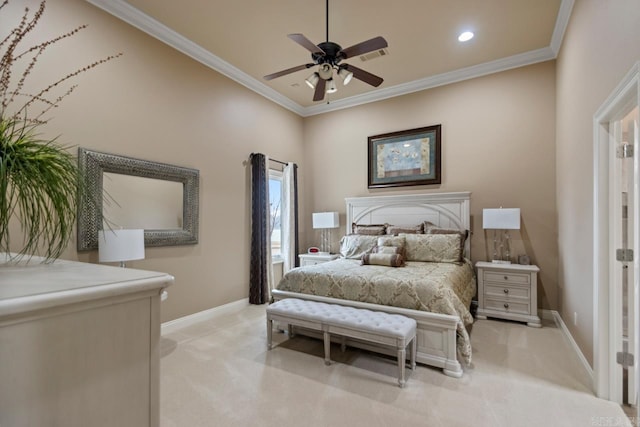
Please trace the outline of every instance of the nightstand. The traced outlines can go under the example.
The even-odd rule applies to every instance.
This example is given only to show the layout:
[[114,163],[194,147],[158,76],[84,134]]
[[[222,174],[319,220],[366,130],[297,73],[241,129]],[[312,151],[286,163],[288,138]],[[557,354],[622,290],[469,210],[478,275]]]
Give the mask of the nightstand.
[[487,262],[476,262],[478,282],[478,308],[476,318],[483,319],[490,317],[525,322],[532,327],[541,327],[541,321],[537,313],[537,275],[540,270],[536,265],[502,264]]
[[340,257],[340,255],[336,254],[323,255],[317,254],[299,254],[300,266],[306,266],[319,264],[331,261],[336,259]]

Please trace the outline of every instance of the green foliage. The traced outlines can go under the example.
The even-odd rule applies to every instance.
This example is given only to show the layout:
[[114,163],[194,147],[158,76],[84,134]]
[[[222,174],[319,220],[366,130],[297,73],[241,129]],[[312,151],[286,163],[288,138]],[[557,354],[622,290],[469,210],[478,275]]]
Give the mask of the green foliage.
[[9,224],[11,218],[16,215],[21,225],[23,237],[21,255],[38,253],[38,248],[44,248],[46,259],[56,259],[66,247],[72,234],[76,216],[76,201],[81,182],[75,158],[64,148],[51,141],[41,140],[35,132],[37,125],[27,123],[18,119],[7,119],[0,117],[0,194],[4,195],[0,200],[0,251],[9,252],[10,237]]

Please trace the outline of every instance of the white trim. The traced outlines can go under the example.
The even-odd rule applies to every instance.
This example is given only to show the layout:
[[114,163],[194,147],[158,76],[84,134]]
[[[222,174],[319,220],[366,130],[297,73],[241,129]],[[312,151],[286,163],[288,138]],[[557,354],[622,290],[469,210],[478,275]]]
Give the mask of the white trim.
[[568,23],[570,18],[574,3],[574,0],[562,0],[557,17],[555,26],[550,45],[551,50],[552,50],[555,57],[558,55]]
[[560,328],[566,338],[581,362],[581,364],[588,376],[592,385],[594,378],[594,372],[586,358],[577,344],[558,311],[554,310],[543,309],[539,311],[540,317],[546,320],[553,320],[558,328]]
[[305,107],[303,116],[305,117],[352,107],[437,87],[475,78],[537,63],[555,59],[552,49],[547,47],[472,66],[394,86],[381,89],[327,103],[318,104],[310,107]]
[[610,341],[612,324],[610,326],[610,297],[610,274],[609,270],[611,238],[609,231],[609,174],[612,150],[610,146],[608,124],[612,120],[616,119],[613,115],[632,102],[640,103],[640,62],[637,62],[631,69],[594,114],[593,123],[593,167],[594,171],[593,204],[593,233],[594,237],[593,250],[593,306],[594,388],[597,396],[604,399],[610,399],[614,397],[612,390],[617,390],[614,378],[610,378],[610,356],[611,350]]
[[88,2],[161,41],[210,68],[241,84],[251,90],[303,117],[311,116],[361,105],[432,88],[483,76],[554,59],[556,58],[569,20],[574,0],[562,0],[553,33],[550,46],[500,59],[405,83],[330,102],[318,104],[305,108],[232,65],[132,6],[124,0],[85,0]]
[[298,104],[261,82],[215,55],[156,20],[135,8],[123,0],[86,0],[86,1],[170,46],[208,67],[216,71],[289,110],[299,115],[304,115],[304,108]]
[[248,298],[239,300],[189,315],[166,322],[161,324],[161,335],[177,332],[184,328],[200,322],[211,320],[225,314],[227,314],[241,310],[249,305]]

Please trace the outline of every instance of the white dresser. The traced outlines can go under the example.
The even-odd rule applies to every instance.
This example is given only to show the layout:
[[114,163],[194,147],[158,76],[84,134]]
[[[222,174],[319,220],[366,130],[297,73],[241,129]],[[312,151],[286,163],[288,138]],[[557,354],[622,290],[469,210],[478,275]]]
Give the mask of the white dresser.
[[159,374],[160,296],[164,288],[174,281],[169,274],[59,260],[51,264],[41,264],[35,256],[28,264],[7,264],[6,254],[0,254],[0,426],[155,426],[159,425]]
[[319,255],[321,254],[300,254],[299,256],[300,262],[300,266],[314,265],[331,261],[339,258],[341,256],[337,254]]
[[476,318],[483,319],[490,317],[526,322],[528,326],[541,327],[541,321],[537,312],[537,274],[540,270],[536,265],[499,264],[488,262],[476,262],[478,278],[478,307]]

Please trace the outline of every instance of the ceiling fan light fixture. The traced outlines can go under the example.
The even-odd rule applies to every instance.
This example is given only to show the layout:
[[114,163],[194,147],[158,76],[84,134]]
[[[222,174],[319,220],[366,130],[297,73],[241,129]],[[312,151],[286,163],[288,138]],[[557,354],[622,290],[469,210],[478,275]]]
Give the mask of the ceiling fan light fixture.
[[316,85],[319,80],[319,74],[316,72],[313,73],[313,74],[308,77],[305,81],[305,82],[311,89],[315,89]]
[[337,88],[335,82],[333,78],[329,78],[327,82],[327,86],[326,93],[330,93],[329,94],[337,92]]
[[332,78],[333,74],[333,70],[330,64],[326,63],[322,63],[318,71],[319,77],[325,80],[328,80]]
[[339,72],[338,70],[338,74],[343,80],[343,85],[345,85],[345,86],[350,82],[353,77],[353,73],[344,68],[340,68]]

